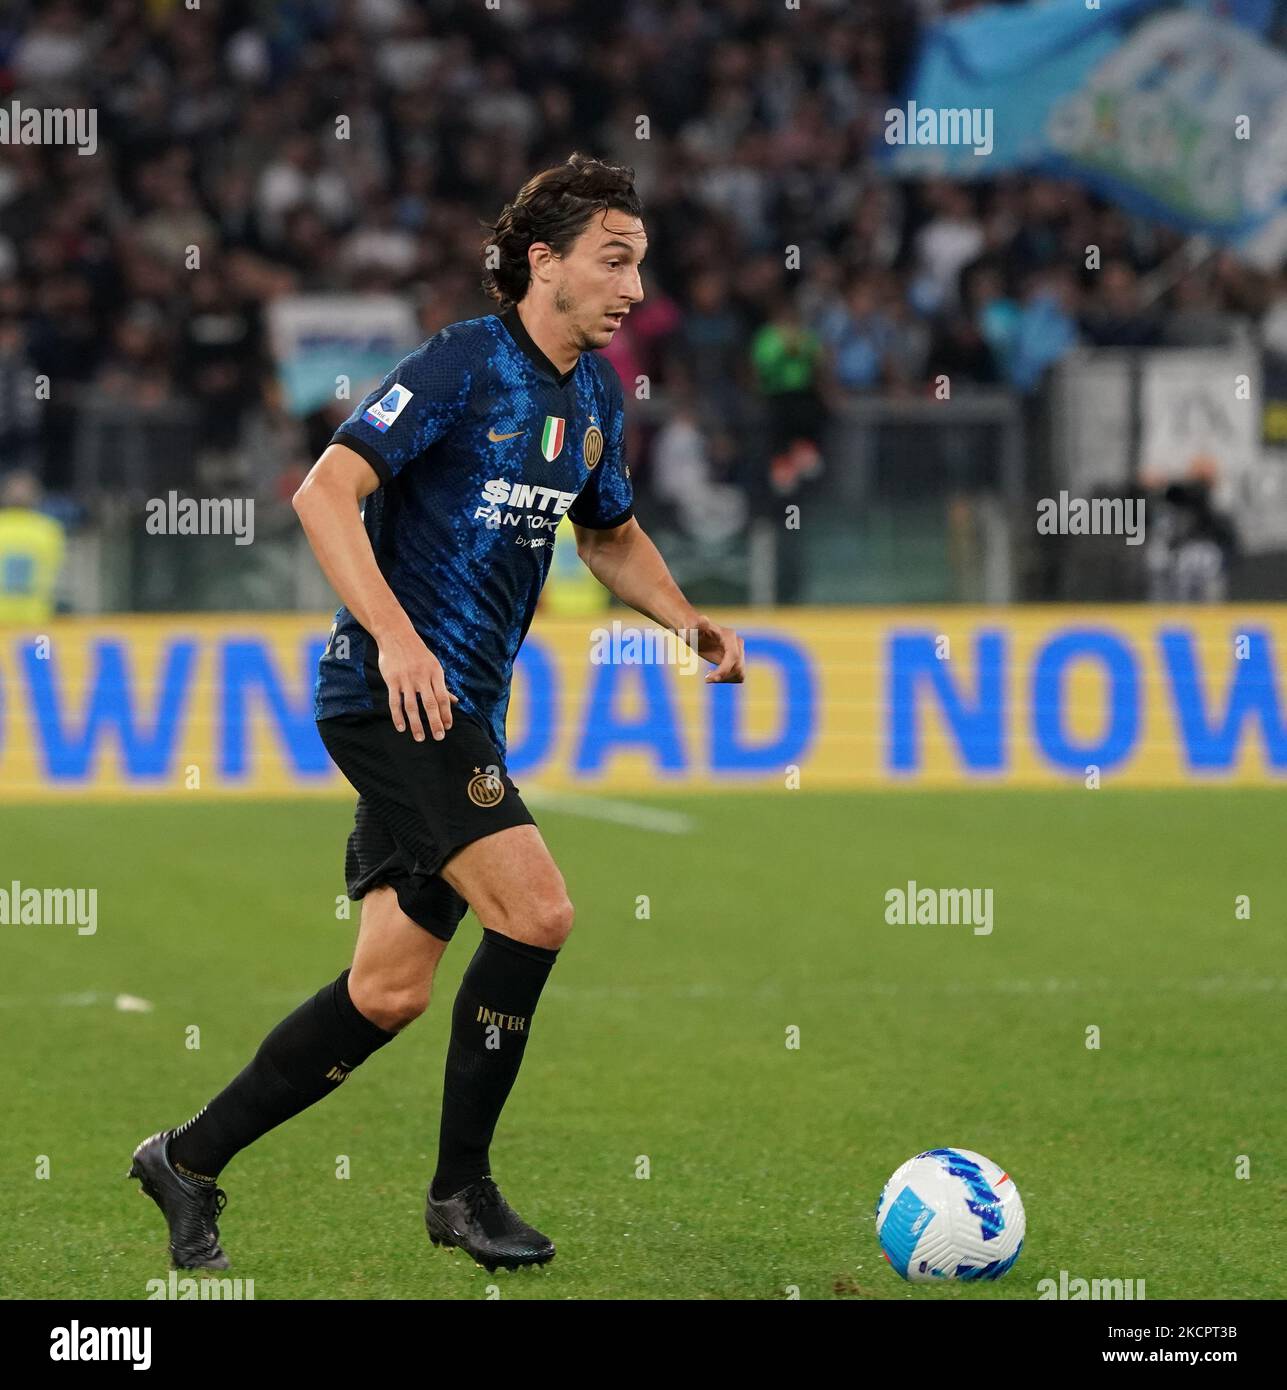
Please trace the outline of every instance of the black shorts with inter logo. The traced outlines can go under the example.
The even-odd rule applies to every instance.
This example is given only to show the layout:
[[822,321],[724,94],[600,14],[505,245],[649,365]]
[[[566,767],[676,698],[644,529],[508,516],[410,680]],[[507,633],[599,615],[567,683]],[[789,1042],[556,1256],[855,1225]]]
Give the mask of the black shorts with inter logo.
[[457,710],[443,740],[434,740],[422,715],[426,738],[418,743],[409,731],[398,733],[387,707],[363,713],[340,715],[318,721],[319,734],[332,759],[359,793],[354,826],[347,843],[345,874],[348,895],[357,901],[373,888],[388,885],[395,890],[401,910],[434,936],[449,942],[468,906],[465,901],[438,873],[443,864],[460,848],[495,831],[535,822],[510,779],[489,732],[476,719]]

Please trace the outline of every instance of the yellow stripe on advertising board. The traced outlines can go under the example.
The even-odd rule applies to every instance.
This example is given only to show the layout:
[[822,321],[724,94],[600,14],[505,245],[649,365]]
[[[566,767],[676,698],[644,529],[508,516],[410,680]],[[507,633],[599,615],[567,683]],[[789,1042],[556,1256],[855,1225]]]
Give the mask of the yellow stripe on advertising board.
[[[714,688],[658,648],[647,624],[620,609],[587,618],[538,618],[517,665],[508,727],[510,771],[519,785],[637,793],[667,789],[1030,786],[1082,785],[1093,767],[1104,785],[1176,787],[1201,782],[1271,785],[1287,776],[1287,606],[1050,608],[959,608],[746,610],[719,614],[748,639],[748,683]],[[58,619],[44,633],[0,628],[0,800],[149,796],[352,794],[326,758],[312,722],[312,683],[330,620],[292,614]]]

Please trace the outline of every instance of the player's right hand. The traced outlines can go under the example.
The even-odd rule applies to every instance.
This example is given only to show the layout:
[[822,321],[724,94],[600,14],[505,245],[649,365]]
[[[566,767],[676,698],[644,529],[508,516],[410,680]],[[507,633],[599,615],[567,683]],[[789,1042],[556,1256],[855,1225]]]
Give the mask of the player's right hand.
[[418,701],[422,701],[429,726],[435,740],[441,740],[452,725],[452,704],[459,698],[447,690],[442,666],[415,631],[409,627],[408,633],[385,641],[378,649],[378,667],[388,688],[390,713],[396,728],[401,734],[409,725],[416,741],[424,741],[425,734]]

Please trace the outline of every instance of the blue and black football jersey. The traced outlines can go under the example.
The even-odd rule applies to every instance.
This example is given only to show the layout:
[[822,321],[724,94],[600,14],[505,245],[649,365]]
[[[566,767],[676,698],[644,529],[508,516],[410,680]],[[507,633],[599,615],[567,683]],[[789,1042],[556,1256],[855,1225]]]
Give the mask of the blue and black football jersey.
[[[364,523],[383,576],[414,626],[444,668],[447,688],[460,698],[456,709],[477,717],[490,729],[502,754],[513,662],[533,617],[550,566],[556,528],[565,512],[581,527],[614,528],[632,516],[632,490],[624,454],[623,390],[615,370],[595,352],[583,352],[572,370],[561,375],[531,338],[513,306],[504,313],[451,324],[408,355],[333,435],[368,461],[382,482],[363,502]],[[378,708],[388,703],[374,641],[345,607],[341,607],[319,667],[314,708],[317,719]]]

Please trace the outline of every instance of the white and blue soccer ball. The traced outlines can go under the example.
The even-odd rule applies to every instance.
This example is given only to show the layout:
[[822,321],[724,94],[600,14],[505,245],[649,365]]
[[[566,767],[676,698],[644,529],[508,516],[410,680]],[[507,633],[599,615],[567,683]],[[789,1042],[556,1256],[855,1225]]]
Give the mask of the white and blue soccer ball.
[[900,1166],[884,1186],[876,1208],[876,1229],[885,1256],[898,1274],[911,1282],[996,1280],[1014,1265],[1022,1249],[1026,1225],[1023,1204],[1013,1180],[999,1166],[978,1153],[958,1148],[941,1148],[920,1153]]

